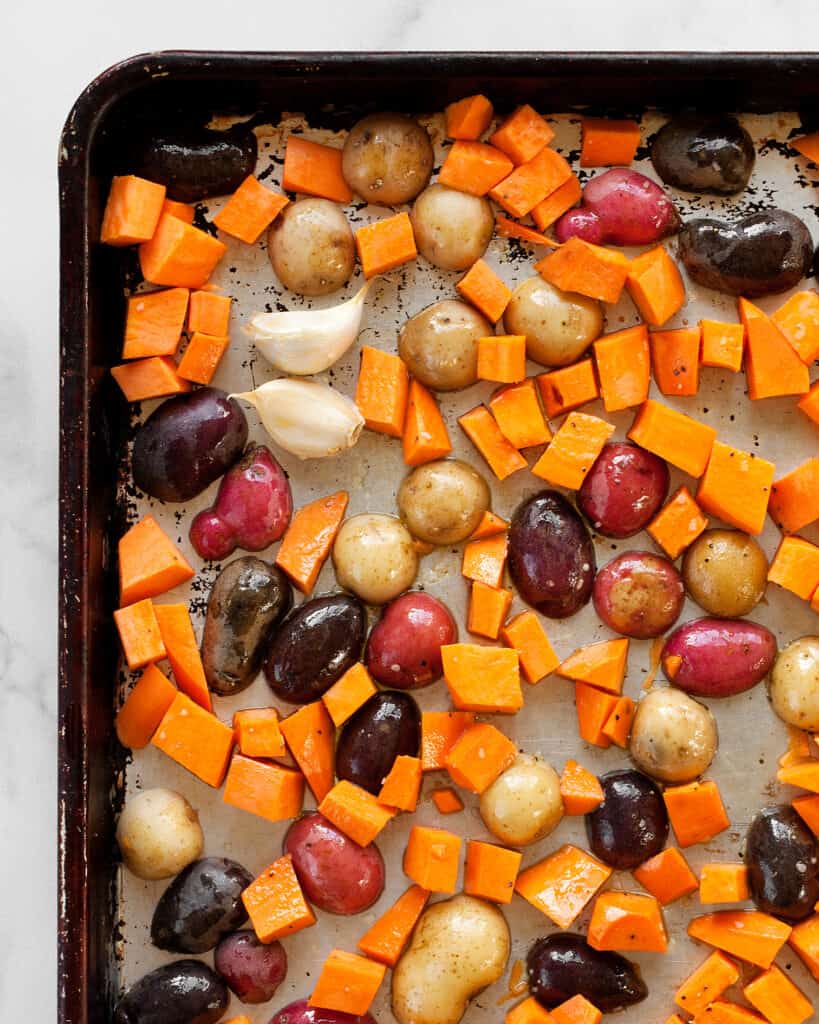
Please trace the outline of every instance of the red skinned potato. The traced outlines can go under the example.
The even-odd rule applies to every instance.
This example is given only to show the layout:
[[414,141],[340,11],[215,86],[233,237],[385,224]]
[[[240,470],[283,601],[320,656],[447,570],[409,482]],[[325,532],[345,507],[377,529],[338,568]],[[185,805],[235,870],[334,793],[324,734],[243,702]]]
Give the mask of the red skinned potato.
[[227,935],[220,940],[214,952],[214,968],[240,1001],[246,1004],[257,1004],[269,1001],[285,978],[287,971],[287,956],[281,943],[277,941],[267,944],[261,942],[252,930],[242,930]]
[[289,524],[292,513],[292,494],[286,474],[268,448],[264,446],[250,446],[237,463],[227,472],[220,485],[215,504],[195,517],[190,528],[190,541],[201,558],[216,560],[227,558],[237,547],[250,551],[260,551],[280,539]]
[[268,1024],[378,1024],[369,1013],[362,1016],[353,1015],[345,1012],[308,1006],[308,999],[299,999],[280,1009]]
[[665,676],[677,687],[694,696],[717,698],[728,697],[746,691],[760,682],[770,671],[777,652],[775,636],[764,626],[743,620],[702,618],[684,624],[669,636],[663,648],[661,662]]
[[[606,171],[590,180],[584,189],[582,206],[563,215],[554,227],[558,241],[562,242],[575,235],[587,241],[623,246],[644,245],[653,244],[680,230],[681,220],[674,203],[661,187],[643,174],[627,168],[616,167]],[[582,218],[578,215],[590,213],[598,219],[600,232],[598,239],[593,238],[594,221],[586,216]]]
[[616,442],[605,445],[586,476],[577,495],[577,506],[595,531],[605,536],[620,539],[630,537],[644,529],[653,518],[665,500],[669,487],[669,474],[667,465],[661,458],[630,443]]
[[644,639],[658,636],[667,631],[677,621],[683,606],[685,593],[681,575],[668,559],[650,552],[632,551],[618,556],[601,569],[596,576],[592,594],[595,609],[603,622],[613,630],[628,637]]
[[456,642],[458,635],[457,625],[445,605],[428,594],[411,591],[391,602],[384,610],[379,621],[371,631],[366,650],[366,662],[368,670],[375,680],[382,685],[407,690],[421,688],[434,682],[442,676],[441,646]]
[[330,913],[347,916],[360,913],[374,904],[383,891],[385,874],[384,864],[380,852],[374,844],[363,849],[317,812],[310,812],[297,819],[289,828],[283,843],[283,854],[291,854],[294,871],[308,901],[317,907]]

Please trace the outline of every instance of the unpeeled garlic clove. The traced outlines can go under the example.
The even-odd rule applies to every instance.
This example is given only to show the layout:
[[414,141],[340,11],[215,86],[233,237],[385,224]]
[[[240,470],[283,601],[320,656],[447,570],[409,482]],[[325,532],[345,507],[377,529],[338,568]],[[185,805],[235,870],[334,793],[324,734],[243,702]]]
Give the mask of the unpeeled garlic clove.
[[283,378],[268,382],[253,391],[231,395],[230,398],[243,399],[255,407],[267,432],[278,446],[302,459],[323,458],[334,456],[356,444],[365,422],[358,408],[352,400],[324,384],[296,379]]
[[319,373],[330,367],[354,344],[360,331],[365,298],[372,280],[366,283],[353,298],[331,308],[265,313],[256,313],[244,328],[263,356],[276,368],[284,372],[301,376]]

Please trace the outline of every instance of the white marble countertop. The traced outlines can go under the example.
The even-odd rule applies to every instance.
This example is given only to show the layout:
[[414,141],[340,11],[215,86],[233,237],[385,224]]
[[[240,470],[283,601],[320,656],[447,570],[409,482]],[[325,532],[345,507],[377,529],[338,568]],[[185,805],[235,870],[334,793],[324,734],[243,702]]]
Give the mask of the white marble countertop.
[[129,55],[155,49],[379,49],[756,50],[816,49],[819,38],[819,10],[798,0],[670,0],[661,5],[643,0],[587,0],[579,5],[519,0],[498,19],[499,5],[482,0],[359,0],[354,4],[323,0],[296,7],[269,2],[231,11],[212,0],[172,4],[146,0],[127,13],[111,0],[79,0],[53,11],[33,2],[8,5],[2,18],[4,57],[0,69],[0,108],[6,143],[0,167],[3,235],[0,304],[0,478],[6,497],[0,509],[3,563],[0,575],[0,872],[0,1019],[44,1023],[55,1019],[56,812],[56,656],[58,291],[56,154],[60,127],[77,94],[100,70]]

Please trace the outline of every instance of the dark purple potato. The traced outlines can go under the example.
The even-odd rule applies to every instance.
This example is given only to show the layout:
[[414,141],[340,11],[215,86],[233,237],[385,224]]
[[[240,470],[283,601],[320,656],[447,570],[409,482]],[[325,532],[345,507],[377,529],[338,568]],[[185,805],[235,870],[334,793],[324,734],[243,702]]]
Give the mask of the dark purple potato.
[[615,1012],[640,1002],[647,997],[648,991],[637,966],[619,954],[594,950],[581,935],[570,933],[557,933],[536,941],[527,954],[527,972],[530,991],[539,1003],[549,1010],[577,995],[582,995],[603,1013]]
[[253,880],[253,876],[236,862],[226,858],[203,858],[189,865],[173,880],[160,898],[154,912],[151,924],[151,940],[158,948],[171,951],[197,954],[205,952],[215,947],[222,935],[236,930],[246,921],[247,915],[241,897],[242,892]]
[[750,824],[746,837],[745,864],[748,868],[751,897],[761,911],[792,921],[802,920],[814,912],[814,906],[819,898],[819,853],[816,840],[804,821],[790,805],[767,807],[759,812]]
[[721,195],[737,194],[745,189],[754,165],[755,153],[751,137],[733,116],[727,115],[684,114],[674,118],[663,126],[654,138],[651,148],[651,159],[657,173],[666,184],[688,191]]
[[599,571],[594,582],[593,595],[594,606],[601,620],[614,631],[633,638],[651,638],[663,634],[675,623],[683,607],[685,595],[682,577],[668,558],[647,552],[634,551],[624,553],[611,561]]
[[252,930],[242,930],[224,936],[215,948],[214,965],[217,972],[240,1001],[246,1004],[259,1004],[269,1001],[285,978],[287,971],[287,958],[283,945],[277,941],[267,944],[261,942]]
[[662,651],[661,662],[665,676],[677,687],[694,696],[717,698],[733,696],[757,685],[770,671],[777,653],[776,638],[766,627],[749,621],[714,618],[701,618],[683,624],[668,637]]
[[362,848],[317,812],[310,812],[297,819],[289,828],[283,843],[283,852],[292,856],[293,867],[306,897],[310,903],[327,912],[346,916],[360,913],[372,906],[379,898],[384,888],[385,870],[384,863],[378,848],[373,844]]
[[592,852],[605,863],[616,869],[630,870],[661,851],[668,839],[669,821],[661,792],[655,782],[642,773],[632,769],[612,771],[600,777],[604,798],[603,803],[585,816],[586,830]]
[[184,502],[199,494],[229,469],[242,456],[248,436],[248,425],[244,414],[237,402],[219,389],[204,387],[190,393],[172,397],[161,404],[138,429],[133,445],[132,470],[135,484],[140,490],[163,501]]
[[368,670],[376,681],[382,685],[402,689],[414,689],[429,685],[442,676],[441,646],[456,642],[458,635],[457,625],[445,605],[428,594],[412,591],[399,597],[386,606],[369,636],[365,656]]
[[359,1016],[340,1011],[324,1009],[308,1006],[308,999],[300,999],[289,1004],[277,1012],[268,1024],[378,1024],[370,1014]]
[[627,442],[614,442],[606,445],[587,474],[577,494],[578,507],[595,531],[605,536],[621,539],[632,536],[645,528],[665,501],[669,487],[669,471],[665,461],[652,453]]
[[679,255],[689,276],[698,283],[725,293],[749,298],[786,291],[810,273],[814,250],[810,233],[804,222],[788,211],[771,209],[749,215],[733,223],[707,218],[698,218],[686,222],[678,238]]
[[591,595],[596,566],[594,549],[586,527],[578,513],[560,493],[545,489],[520,504],[513,515],[509,537],[509,569],[514,583],[523,599],[547,617],[561,619],[571,616],[587,603]]
[[306,704],[317,700],[359,659],[366,634],[366,613],[360,600],[348,594],[333,594],[306,601],[292,612],[277,631],[268,648],[264,663],[265,676],[274,694],[281,699],[294,704]]
[[371,697],[343,726],[336,746],[336,774],[338,778],[352,782],[377,795],[396,758],[401,755],[417,756],[420,746],[421,715],[417,705],[409,694],[398,691],[383,691]]
[[221,1019],[228,1005],[229,993],[222,979],[206,964],[197,960],[184,959],[159,967],[144,976],[127,990],[117,1003],[114,1015],[114,1024],[212,1024]]
[[209,688],[219,695],[227,696],[239,693],[252,683],[260,670],[265,649],[277,625],[289,611],[292,604],[292,590],[289,580],[279,568],[253,556],[245,556],[229,563],[218,576],[210,592],[202,642],[202,660]]
[[254,171],[257,157],[257,139],[252,130],[242,124],[224,131],[189,127],[155,131],[137,141],[132,159],[123,173],[137,173],[152,181],[166,185],[168,198],[187,203],[195,202],[210,197],[231,194]]

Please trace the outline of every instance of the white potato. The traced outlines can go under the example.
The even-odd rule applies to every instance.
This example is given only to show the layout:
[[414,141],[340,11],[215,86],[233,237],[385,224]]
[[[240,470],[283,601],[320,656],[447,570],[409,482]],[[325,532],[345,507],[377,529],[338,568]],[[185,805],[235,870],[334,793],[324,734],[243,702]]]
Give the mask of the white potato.
[[153,788],[128,798],[119,819],[116,836],[125,864],[132,873],[141,878],[151,880],[167,878],[177,874],[201,855],[204,845],[204,837],[197,812],[182,795],[164,788]]
[[525,280],[515,289],[503,317],[506,333],[526,336],[527,356],[534,361],[550,367],[566,366],[575,362],[601,333],[603,325],[602,307],[596,300],[574,293],[561,291],[538,276]]
[[284,286],[297,294],[312,296],[329,294],[344,286],[351,276],[355,267],[355,245],[351,228],[343,212],[334,202],[319,198],[306,198],[289,204],[271,225],[268,234],[268,252],[274,272]]
[[411,374],[428,388],[438,391],[454,391],[473,385],[477,380],[477,362],[478,340],[494,334],[494,326],[484,316],[467,304],[458,300],[447,299],[436,303],[420,311],[403,325],[399,334],[398,349]]
[[427,131],[415,121],[405,115],[394,113],[376,113],[363,118],[351,129],[344,144],[342,158],[342,173],[349,187],[367,203],[393,205],[409,202],[422,191],[429,181],[433,165],[433,151]]
[[693,781],[704,773],[712,762],[718,746],[718,734],[715,719],[709,709],[682,691],[671,687],[651,689],[639,702],[632,726],[628,750],[637,767],[651,777],[666,783],[680,784]]
[[561,821],[564,811],[558,774],[548,763],[530,755],[522,755],[485,790],[480,799],[480,813],[487,828],[504,843],[513,846],[525,846],[540,840],[552,832]]
[[778,653],[770,677],[769,694],[775,712],[786,723],[800,729],[815,732],[819,729],[819,636],[806,636],[794,641]]
[[418,250],[434,266],[451,271],[466,270],[483,255],[493,235],[494,221],[491,205],[487,199],[470,195],[440,184],[435,184],[426,188],[415,200],[410,216]]
[[409,946],[396,965],[392,979],[392,1010],[399,1024],[458,1024],[472,998],[501,977],[506,967],[510,950],[510,934],[505,918],[497,907],[474,897],[460,895],[450,900],[432,905],[421,915]]
[[686,589],[691,597],[710,615],[729,618],[737,618],[748,614],[763,597],[767,582],[768,562],[764,552],[755,539],[738,530],[712,529],[702,533],[687,550],[683,559],[681,571]]
[[351,591],[368,604],[382,605],[409,589],[417,575],[418,559],[410,533],[396,516],[369,513],[355,516],[345,520],[335,540],[332,556],[337,580],[341,586]]
[[420,540],[437,545],[457,543],[467,538],[476,528],[484,513],[489,507],[491,495],[486,481],[475,469],[460,460],[448,459],[429,462],[417,468],[406,477],[399,488],[397,499],[400,515],[411,533]]

